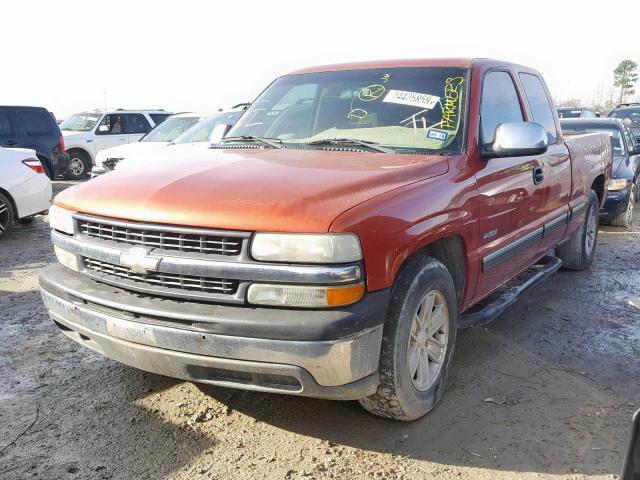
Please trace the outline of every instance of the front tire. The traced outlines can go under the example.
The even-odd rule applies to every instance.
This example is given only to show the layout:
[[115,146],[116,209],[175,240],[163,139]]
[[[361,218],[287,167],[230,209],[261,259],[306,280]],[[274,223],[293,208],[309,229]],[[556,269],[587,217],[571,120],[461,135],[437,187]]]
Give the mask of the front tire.
[[588,197],[583,223],[576,233],[567,241],[556,248],[556,254],[563,262],[562,268],[573,270],[585,270],[591,266],[597,244],[599,209],[599,201],[595,191],[590,191]]
[[85,178],[89,171],[91,165],[91,161],[89,157],[86,153],[79,150],[72,150],[69,152],[70,158],[69,165],[64,178],[71,180],[80,180]]
[[635,186],[633,186],[630,192],[628,202],[625,211],[621,213],[612,219],[611,220],[611,225],[618,227],[628,227],[631,225],[633,217],[633,211],[636,200],[635,196],[636,194],[635,190]]
[[12,224],[14,220],[14,215],[12,203],[10,201],[6,196],[0,193],[0,239],[6,236],[9,228]]
[[359,401],[369,413],[396,420],[409,421],[422,417],[435,407],[443,395],[448,369],[455,343],[457,327],[457,302],[454,284],[450,273],[442,263],[429,256],[416,256],[408,260],[401,270],[393,287],[391,301],[385,323],[380,359],[380,383],[375,394]]

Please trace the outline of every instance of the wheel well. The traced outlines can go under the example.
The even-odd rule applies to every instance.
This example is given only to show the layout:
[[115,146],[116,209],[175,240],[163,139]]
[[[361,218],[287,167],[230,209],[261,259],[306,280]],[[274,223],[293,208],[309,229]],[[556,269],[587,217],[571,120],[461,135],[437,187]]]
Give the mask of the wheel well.
[[599,204],[602,205],[603,199],[604,197],[605,179],[604,175],[599,175],[594,181],[592,184],[591,189],[594,190],[597,195],[599,200]]
[[86,150],[82,148],[78,147],[72,147],[74,148],[67,149],[67,154],[68,152],[71,156],[71,153],[75,151],[80,152],[86,156],[93,165],[93,159],[90,153]]
[[9,201],[11,204],[11,208],[12,206],[14,220],[17,221],[18,219],[18,215],[19,215],[16,203],[12,196],[5,190],[1,188],[0,189],[0,193],[6,197]]
[[423,247],[411,255],[426,255],[435,258],[446,266],[453,279],[454,284],[458,301],[462,299],[466,282],[466,273],[465,252],[464,243],[461,237],[457,236],[443,238]]

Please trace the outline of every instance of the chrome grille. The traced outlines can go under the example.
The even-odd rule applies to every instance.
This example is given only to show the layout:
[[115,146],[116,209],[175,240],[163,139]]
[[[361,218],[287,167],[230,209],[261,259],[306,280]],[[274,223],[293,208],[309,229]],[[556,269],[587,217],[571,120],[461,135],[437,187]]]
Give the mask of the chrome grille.
[[235,294],[238,288],[238,281],[234,280],[213,278],[190,275],[171,274],[159,272],[136,273],[131,271],[129,267],[117,265],[85,257],[83,259],[86,268],[96,272],[121,278],[134,282],[140,283],[172,289],[188,290],[212,294],[218,294],[231,295]]
[[84,220],[79,221],[80,232],[91,237],[152,248],[209,254],[215,254],[229,256],[236,256],[241,253],[243,239],[239,237],[227,236],[202,235],[197,233],[185,233],[168,230],[164,231],[156,227],[152,229],[136,228],[135,223],[130,227],[125,224],[120,225]]

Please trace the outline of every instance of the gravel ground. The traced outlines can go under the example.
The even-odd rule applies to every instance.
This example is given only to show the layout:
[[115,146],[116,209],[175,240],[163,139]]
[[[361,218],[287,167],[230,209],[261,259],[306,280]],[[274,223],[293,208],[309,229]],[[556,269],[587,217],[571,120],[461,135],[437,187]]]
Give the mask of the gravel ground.
[[[38,217],[32,225],[17,227],[0,244],[0,478],[111,478],[232,479],[365,478],[507,479],[522,478],[615,478],[619,472],[632,413],[640,404],[640,291],[640,214],[629,230],[602,227],[594,267],[588,272],[560,272],[524,295],[518,303],[486,328],[460,331],[447,393],[442,402],[429,416],[412,423],[396,423],[367,415],[356,402],[334,402],[240,391],[193,384],[134,370],[80,347],[58,332],[48,318],[37,291],[37,273],[54,260],[45,217]],[[58,192],[70,183],[55,182]]]

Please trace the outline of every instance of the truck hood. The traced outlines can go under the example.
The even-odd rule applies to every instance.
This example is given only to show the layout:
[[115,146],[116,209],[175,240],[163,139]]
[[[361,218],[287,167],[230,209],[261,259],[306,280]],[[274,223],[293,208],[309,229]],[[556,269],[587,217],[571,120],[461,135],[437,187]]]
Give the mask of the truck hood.
[[[122,155],[123,160],[118,163],[115,168],[117,170],[125,168],[139,167],[145,165],[153,169],[153,165],[157,162],[183,158],[193,153],[196,149],[203,150],[208,150],[211,145],[209,141],[203,142],[176,144],[171,144],[163,143],[161,148],[156,147],[149,149],[139,149],[129,155]],[[159,145],[155,143],[151,144],[147,143],[147,145]]]
[[133,143],[120,145],[102,150],[96,155],[96,165],[101,165],[108,158],[118,158],[123,159],[136,158],[140,156],[148,157],[152,157],[167,146],[169,142],[135,142]]
[[61,132],[65,140],[65,141],[72,140],[79,140],[91,137],[91,132],[81,132],[70,130],[61,130]]
[[156,163],[152,168],[136,168],[117,170],[66,190],[56,197],[54,204],[75,211],[108,217],[155,223],[240,230],[308,232],[323,232],[328,230],[333,220],[344,211],[368,199],[404,185],[446,173],[448,169],[447,156],[437,156],[287,149],[258,149],[230,150],[211,149],[195,152],[191,156]]

